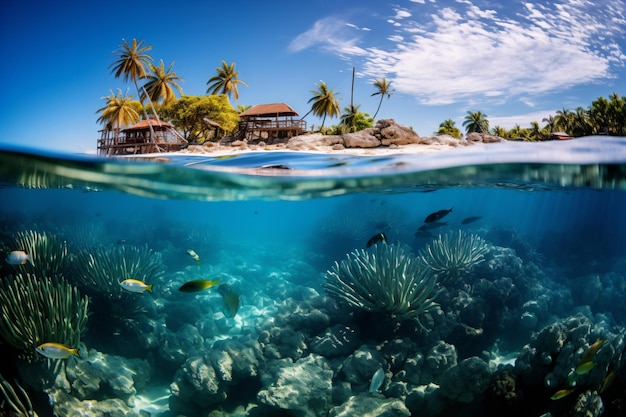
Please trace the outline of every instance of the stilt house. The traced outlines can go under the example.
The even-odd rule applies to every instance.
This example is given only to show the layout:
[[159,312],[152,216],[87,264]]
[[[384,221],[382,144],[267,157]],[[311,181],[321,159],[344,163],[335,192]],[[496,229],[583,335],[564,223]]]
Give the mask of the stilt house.
[[[152,118],[148,120],[143,120],[128,128],[123,129],[118,132],[108,129],[103,130],[101,139],[98,140],[98,154],[103,156],[120,155],[129,155],[164,152],[172,152],[180,150],[186,147],[188,143],[176,129],[169,123]],[[152,136],[150,128],[151,126],[155,136]]]

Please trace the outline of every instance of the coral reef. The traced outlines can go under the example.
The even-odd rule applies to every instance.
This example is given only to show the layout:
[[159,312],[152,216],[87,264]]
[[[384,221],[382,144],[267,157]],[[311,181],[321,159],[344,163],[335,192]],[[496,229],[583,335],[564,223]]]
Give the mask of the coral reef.
[[47,277],[62,275],[66,272],[72,259],[68,255],[68,249],[66,241],[48,232],[38,232],[33,230],[17,231],[14,240],[14,248],[24,251],[29,254],[30,262],[20,265],[14,265],[14,268],[21,273],[33,273],[38,276]]
[[426,265],[436,273],[438,281],[443,285],[458,285],[464,275],[470,273],[475,266],[484,261],[485,254],[489,251],[489,247],[485,241],[477,235],[458,230],[457,232],[450,232],[444,235],[440,235],[424,248],[420,250],[419,257]]
[[324,288],[332,295],[340,299],[351,306],[362,310],[385,313],[402,320],[413,318],[420,324],[419,317],[437,306],[433,299],[436,293],[436,277],[414,257],[399,245],[392,244],[388,245],[383,244],[374,246],[372,251],[362,250],[356,250],[348,255],[348,259],[335,264],[325,275]]
[[72,347],[77,347],[86,329],[88,316],[88,299],[80,294],[77,289],[62,278],[43,278],[28,274],[21,274],[4,279],[0,285],[0,303],[3,313],[0,317],[0,333],[5,341],[20,350],[32,359],[35,353],[35,347],[48,342],[60,343]]

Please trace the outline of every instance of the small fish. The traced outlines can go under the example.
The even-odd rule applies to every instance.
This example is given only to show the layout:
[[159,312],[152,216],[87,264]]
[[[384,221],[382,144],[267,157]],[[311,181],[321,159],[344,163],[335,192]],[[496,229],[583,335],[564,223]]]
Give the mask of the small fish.
[[431,223],[440,220],[451,212],[453,208],[452,208],[448,210],[445,209],[439,210],[430,214],[425,218],[424,223]]
[[427,239],[436,237],[430,232],[425,230],[419,230],[413,235],[417,238],[423,238]]
[[595,357],[597,353],[600,349],[607,341],[607,339],[597,339],[588,349],[582,356],[577,363],[577,367],[592,361]]
[[186,252],[198,265],[201,265],[202,263],[200,257],[196,252],[195,250],[190,248],[191,249],[187,249]]
[[577,375],[583,375],[589,372],[597,364],[593,361],[588,361],[590,362],[580,363],[576,366],[575,371]]
[[136,293],[144,293],[145,291],[152,292],[153,284],[147,284],[139,280],[130,278],[122,281],[119,284],[122,288],[128,291]]
[[62,344],[51,342],[43,343],[34,349],[40,354],[45,357],[53,359],[66,359],[73,355],[80,358],[78,352],[78,348],[71,348]]
[[218,288],[218,292],[222,295],[223,299],[223,312],[226,317],[231,318],[235,317],[239,307],[239,294],[235,292],[231,289],[230,285],[226,284],[221,284]]
[[558,400],[563,398],[569,395],[576,390],[574,389],[576,388],[573,388],[569,389],[563,389],[558,391],[553,395],[550,398],[553,400]]
[[32,257],[23,250],[16,250],[9,253],[6,257],[6,262],[11,265],[24,265],[29,262],[33,266]]
[[609,388],[615,378],[616,374],[614,370],[611,370],[606,376],[603,380],[600,387],[598,391],[599,394],[601,394]]
[[372,392],[379,392],[380,387],[381,387],[385,377],[384,371],[382,367],[379,367],[377,371],[374,374],[370,383],[369,390],[367,391]]
[[481,217],[483,216],[471,216],[466,218],[460,223],[464,225],[473,223],[483,218]]
[[376,244],[382,243],[383,244],[387,244],[387,239],[385,234],[381,232],[373,236],[367,241],[366,246],[368,248]]
[[213,280],[205,280],[199,279],[201,280],[195,280],[189,281],[183,284],[178,290],[182,292],[188,292],[188,293],[201,291],[212,287],[219,284],[219,279]]
[[434,222],[430,223],[426,223],[419,227],[418,230],[419,231],[425,231],[437,228],[442,227],[447,225],[447,222]]

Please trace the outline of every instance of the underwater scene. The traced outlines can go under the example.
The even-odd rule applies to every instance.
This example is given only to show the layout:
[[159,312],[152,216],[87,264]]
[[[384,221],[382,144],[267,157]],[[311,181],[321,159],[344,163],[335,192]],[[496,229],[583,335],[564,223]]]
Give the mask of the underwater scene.
[[96,158],[92,156],[51,154],[11,148],[0,149],[0,345],[0,416],[295,417],[400,416],[626,416],[626,138],[589,137],[561,142],[492,144],[417,155],[360,156],[285,152],[255,152],[229,156],[166,154],[129,158]]

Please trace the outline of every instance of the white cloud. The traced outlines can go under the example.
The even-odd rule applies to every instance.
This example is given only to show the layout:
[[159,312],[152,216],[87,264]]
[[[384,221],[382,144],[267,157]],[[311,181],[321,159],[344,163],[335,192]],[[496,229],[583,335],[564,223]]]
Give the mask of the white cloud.
[[506,129],[510,129],[517,125],[523,128],[529,127],[531,122],[536,121],[543,127],[545,125],[544,118],[548,118],[550,115],[555,116],[556,114],[556,110],[543,110],[519,115],[492,117],[487,117],[490,127],[500,126]]
[[437,8],[432,14],[421,13],[417,18],[395,9],[396,16],[387,21],[394,26],[393,32],[384,38],[392,42],[387,46],[357,46],[356,40],[338,32],[335,21],[323,19],[292,42],[292,50],[300,50],[317,43],[332,51],[360,56],[364,59],[362,73],[373,78],[385,77],[393,81],[396,91],[416,96],[420,102],[427,104],[444,104],[465,100],[485,99],[494,101],[549,92],[612,77],[616,67],[626,64],[626,56],[618,41],[623,38],[626,30],[626,4],[622,2],[609,2],[601,5],[584,0],[561,0],[556,3],[535,3],[530,0],[513,16],[478,6],[480,0],[457,0],[452,7]]
[[342,55],[359,56],[367,54],[365,50],[356,45],[359,38],[350,35],[346,29],[348,27],[356,27],[356,25],[350,24],[334,17],[329,17],[316,21],[310,29],[296,37],[289,45],[289,50],[293,52],[298,52],[315,46],[319,46],[328,51]]

